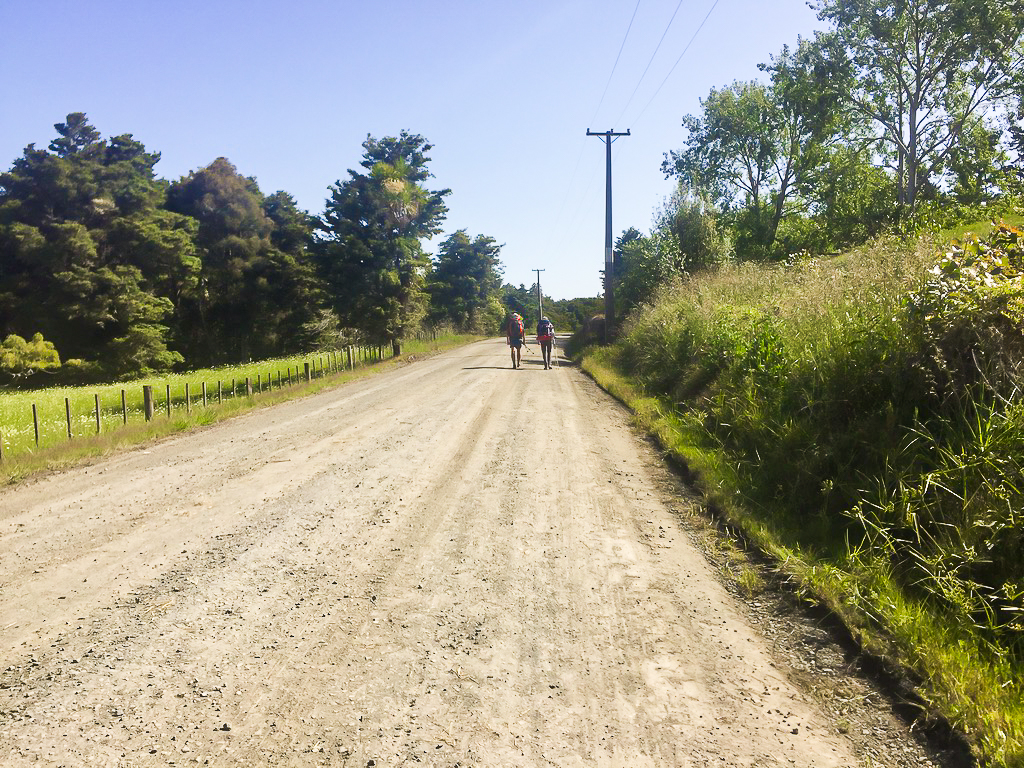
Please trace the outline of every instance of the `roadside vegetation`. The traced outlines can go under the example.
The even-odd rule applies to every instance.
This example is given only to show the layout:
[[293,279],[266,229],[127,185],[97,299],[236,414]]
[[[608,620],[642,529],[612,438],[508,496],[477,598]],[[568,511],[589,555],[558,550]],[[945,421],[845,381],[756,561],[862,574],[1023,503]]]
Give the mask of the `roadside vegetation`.
[[[480,337],[449,333],[430,338],[407,340],[402,357],[390,356],[390,350],[358,350],[350,368],[348,355],[334,356],[328,353],[267,360],[240,366],[212,368],[103,385],[60,387],[0,393],[0,438],[4,456],[0,464],[0,484],[11,484],[43,471],[62,469],[142,443],[222,421],[227,418],[308,395],[359,378],[385,372],[396,366],[474,341]],[[146,421],[141,391],[146,384],[153,387],[156,404],[154,419]],[[33,406],[39,416],[40,443],[35,445]],[[101,427],[97,430],[95,406],[97,396],[100,400]],[[68,437],[67,408],[71,408],[72,437]],[[168,413],[166,391],[171,390],[171,405]],[[310,365],[310,381],[305,378],[305,365]],[[206,387],[206,403],[203,402],[203,383]],[[187,384],[190,400],[184,399]],[[248,378],[252,393],[245,387]]]
[[633,407],[639,421],[686,467],[724,521],[807,597],[832,609],[866,652],[886,661],[914,683],[923,722],[943,721],[965,736],[983,766],[1024,766],[1024,299],[1024,20],[1013,4],[825,0],[815,5],[827,28],[784,48],[761,67],[764,78],[712,88],[696,113],[683,116],[683,146],[667,152],[661,170],[678,184],[646,233],[628,227],[616,242],[614,275],[619,323],[609,347],[593,347],[594,335],[575,338],[584,366],[601,384]]
[[630,404],[665,448],[693,471],[698,485],[728,522],[804,591],[839,615],[865,650],[907,671],[917,683],[924,718],[944,718],[967,736],[986,765],[1019,765],[1024,758],[1024,586],[1019,568],[1024,552],[1024,406],[1021,365],[1024,337],[1024,233],[1001,223],[980,239],[970,234],[960,242],[882,238],[837,256],[768,264],[736,264],[677,279],[628,318],[618,344],[587,350],[583,365],[608,389]]

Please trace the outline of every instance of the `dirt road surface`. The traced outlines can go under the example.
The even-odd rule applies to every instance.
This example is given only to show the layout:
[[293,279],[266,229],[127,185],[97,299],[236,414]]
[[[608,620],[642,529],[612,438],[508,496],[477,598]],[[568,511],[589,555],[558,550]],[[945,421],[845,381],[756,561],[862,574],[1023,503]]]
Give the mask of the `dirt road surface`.
[[648,446],[631,431],[626,414],[571,365],[544,370],[535,351],[514,371],[501,340],[471,346],[0,493],[0,764],[7,766],[295,765],[378,766],[849,766],[897,764],[864,751],[790,672],[683,529],[687,505]]

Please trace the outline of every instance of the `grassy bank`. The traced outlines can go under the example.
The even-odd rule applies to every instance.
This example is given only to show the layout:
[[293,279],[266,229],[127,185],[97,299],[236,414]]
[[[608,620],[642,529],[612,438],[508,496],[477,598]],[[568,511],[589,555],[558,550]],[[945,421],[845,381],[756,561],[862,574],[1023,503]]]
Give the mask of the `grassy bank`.
[[[397,358],[358,358],[349,363],[349,357],[328,352],[251,363],[97,386],[67,387],[0,393],[0,438],[3,442],[3,459],[0,463],[0,483],[15,483],[37,472],[60,469],[148,441],[221,421],[234,415],[298,398],[474,341],[478,337],[447,335],[428,341],[408,340],[403,345],[403,355]],[[142,397],[143,385],[152,386],[156,408],[153,420],[145,420]],[[40,444],[34,442],[33,405],[39,421]],[[70,407],[72,438],[68,437],[68,411]],[[97,429],[96,402],[100,403],[100,425]],[[305,371],[308,364],[311,380],[307,381]],[[253,394],[248,396],[247,379]]]
[[1024,550],[1024,406],[1019,391],[1024,335],[1024,237],[1006,226],[980,240],[952,247],[935,240],[911,245],[885,240],[834,258],[771,266],[740,265],[666,287],[656,301],[631,318],[621,343],[585,354],[584,366],[600,383],[634,408],[639,421],[694,472],[698,484],[724,517],[809,593],[840,616],[866,650],[895,662],[915,679],[926,717],[943,718],[966,735],[984,765],[1010,766],[1024,763],[1024,584],[1019,567]]

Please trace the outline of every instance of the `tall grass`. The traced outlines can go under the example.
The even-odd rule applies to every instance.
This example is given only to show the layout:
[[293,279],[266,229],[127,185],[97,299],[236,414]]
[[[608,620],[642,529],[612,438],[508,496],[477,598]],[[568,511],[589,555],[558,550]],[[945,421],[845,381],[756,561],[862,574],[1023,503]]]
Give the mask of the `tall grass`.
[[1024,345],[1024,236],[1004,226],[987,239],[947,248],[925,239],[910,247],[887,239],[832,259],[814,259],[774,266],[739,265],[667,286],[652,303],[629,318],[627,333],[616,347],[584,360],[589,368],[615,367],[632,377],[637,389],[625,398],[640,403],[664,441],[697,471],[704,489],[748,536],[839,613],[868,647],[893,656],[920,677],[922,695],[932,710],[967,733],[981,758],[993,765],[1015,765],[1024,759],[1024,578],[1019,571],[1024,549],[1020,510],[1024,508],[1024,405],[1020,398],[1020,362]]

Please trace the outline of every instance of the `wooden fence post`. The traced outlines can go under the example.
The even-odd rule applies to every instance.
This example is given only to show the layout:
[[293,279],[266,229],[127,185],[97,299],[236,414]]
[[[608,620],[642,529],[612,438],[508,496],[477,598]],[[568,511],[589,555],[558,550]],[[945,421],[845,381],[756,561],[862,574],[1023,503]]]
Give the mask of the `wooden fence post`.
[[145,419],[147,422],[152,421],[154,414],[154,408],[153,389],[152,385],[143,385],[143,395]]
[[251,378],[247,376],[245,379],[245,388],[247,397],[252,397],[253,393]]
[[94,397],[95,397],[95,411],[96,429],[96,433],[99,434],[101,430],[101,419],[100,402],[100,398],[97,392]]
[[38,447],[40,443],[39,425],[37,407],[33,402],[32,407],[33,420],[35,439],[35,445]]
[[123,388],[121,391],[121,402],[122,408],[123,424],[127,425],[127,413],[126,396],[126,392]]
[[218,379],[217,386],[217,396],[218,404],[222,404],[222,382]]
[[202,400],[203,406],[205,409],[208,405],[207,390],[207,385],[204,380],[201,385],[202,389]]
[[308,384],[311,380],[310,366],[309,362],[305,362],[304,365],[305,379]]
[[67,430],[68,439],[71,440],[73,436],[72,433],[72,424],[71,415],[70,398],[66,396],[65,403]]
[[190,391],[189,382],[186,381],[184,387],[185,394],[186,410],[187,414],[190,414],[191,410]]
[[166,388],[166,408],[167,416],[170,417],[172,408],[171,403],[171,385],[167,383]]

